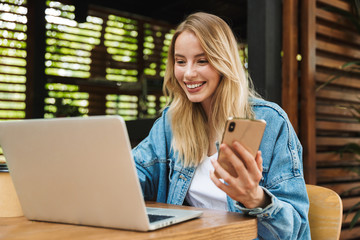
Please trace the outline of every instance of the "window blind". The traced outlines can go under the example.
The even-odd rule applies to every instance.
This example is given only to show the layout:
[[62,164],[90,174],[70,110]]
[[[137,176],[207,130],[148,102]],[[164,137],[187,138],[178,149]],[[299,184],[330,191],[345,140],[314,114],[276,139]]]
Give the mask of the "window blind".
[[[0,120],[21,119],[25,118],[25,110],[26,106],[25,101],[26,79],[25,75],[26,71],[26,42],[27,36],[26,32],[27,28],[27,15],[26,1],[19,1],[9,0],[0,2]],[[0,145],[0,164],[4,163],[5,161],[2,150]]]
[[54,117],[66,115],[90,115],[119,114],[127,120],[156,117],[164,102],[161,89],[165,66],[168,46],[172,35],[172,26],[134,15],[90,5],[86,22],[82,23],[75,22],[75,6],[67,5],[60,2],[49,1],[46,10],[46,45],[46,75],[48,79],[46,88],[48,93],[45,108],[45,117]]

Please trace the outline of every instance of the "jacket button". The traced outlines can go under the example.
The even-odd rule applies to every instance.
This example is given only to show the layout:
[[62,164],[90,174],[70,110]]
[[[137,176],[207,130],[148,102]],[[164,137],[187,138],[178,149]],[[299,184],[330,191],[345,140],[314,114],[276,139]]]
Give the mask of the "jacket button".
[[185,176],[181,174],[179,177],[179,178],[184,180],[185,182],[187,180]]

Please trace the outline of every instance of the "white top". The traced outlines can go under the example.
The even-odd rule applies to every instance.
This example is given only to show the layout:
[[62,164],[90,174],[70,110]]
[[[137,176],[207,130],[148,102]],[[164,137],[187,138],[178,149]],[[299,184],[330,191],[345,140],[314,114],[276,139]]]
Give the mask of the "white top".
[[210,177],[210,171],[213,171],[214,169],[211,163],[211,158],[217,158],[218,153],[216,153],[210,157],[206,157],[199,165],[197,168],[186,196],[186,201],[192,206],[196,207],[213,209],[222,210],[228,210],[227,205],[227,198],[226,193],[221,190],[213,183]]

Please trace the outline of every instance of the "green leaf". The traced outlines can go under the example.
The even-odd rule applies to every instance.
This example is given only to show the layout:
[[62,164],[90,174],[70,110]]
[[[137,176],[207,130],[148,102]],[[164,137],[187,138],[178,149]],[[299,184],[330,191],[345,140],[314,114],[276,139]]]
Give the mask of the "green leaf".
[[[351,61],[353,62],[348,62],[344,63],[341,67],[342,69],[346,69],[348,68],[352,70],[360,70],[360,61]],[[331,83],[340,77],[341,77],[342,74],[338,74],[329,78],[329,80],[328,80],[316,88],[316,91],[318,91],[324,87]]]
[[360,210],[358,210],[352,220],[350,224],[350,229],[352,229],[357,222],[360,217]]
[[326,86],[340,77],[340,75],[336,75],[332,77],[328,80],[316,88],[315,92],[316,90],[316,92],[320,90],[324,87]]
[[357,65],[359,65],[360,67],[360,61],[351,61],[353,62],[348,62],[342,65],[342,68],[346,68],[350,66]]
[[[351,221],[350,228],[351,229],[356,223],[359,218],[359,216],[358,216],[360,212],[360,210],[357,210],[357,212]],[[360,205],[360,202],[359,202],[357,203],[349,209],[349,210],[346,214],[344,218],[344,221],[352,211]]]
[[349,143],[345,145],[338,150],[338,151],[340,154],[345,153],[353,153],[359,155],[360,155],[360,145],[356,143]]
[[[359,206],[360,206],[360,202],[357,203],[349,209],[346,215],[345,216],[345,220],[348,215],[349,214],[356,208]],[[359,209],[358,211],[360,211]]]

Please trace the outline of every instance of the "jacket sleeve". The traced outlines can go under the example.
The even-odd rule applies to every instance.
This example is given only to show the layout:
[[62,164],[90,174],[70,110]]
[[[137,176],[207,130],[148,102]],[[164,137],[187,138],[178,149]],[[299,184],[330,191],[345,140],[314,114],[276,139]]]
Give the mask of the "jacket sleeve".
[[303,177],[302,160],[302,147],[285,113],[281,111],[276,113],[275,111],[268,116],[264,116],[264,118],[268,117],[272,118],[267,126],[260,149],[263,157],[263,177],[260,183],[264,190],[271,197],[271,202],[268,206],[264,208],[247,209],[240,203],[231,200],[235,211],[240,211],[250,215],[257,216],[258,222],[258,234],[260,239],[310,239],[310,233],[308,221],[308,216],[309,202],[307,194],[305,182]]
[[138,176],[145,200],[164,202],[166,201],[167,187],[168,183],[162,179],[167,179],[168,171],[167,164],[168,146],[170,142],[167,131],[169,131],[169,127],[166,116],[166,112],[164,111],[161,117],[155,121],[150,131],[148,136],[133,149],[132,152],[136,165]]

